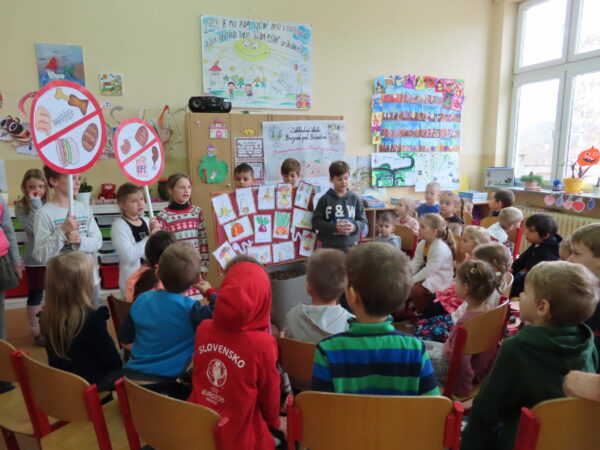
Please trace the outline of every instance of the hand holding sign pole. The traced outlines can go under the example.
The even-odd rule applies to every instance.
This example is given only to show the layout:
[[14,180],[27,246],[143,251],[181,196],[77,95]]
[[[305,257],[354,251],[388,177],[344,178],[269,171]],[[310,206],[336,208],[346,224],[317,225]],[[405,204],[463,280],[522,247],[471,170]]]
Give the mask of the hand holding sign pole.
[[161,176],[164,166],[164,150],[159,137],[153,127],[141,119],[132,118],[121,122],[115,134],[114,141],[115,156],[119,166],[127,178],[136,184],[144,186],[151,219],[154,217],[148,185],[157,181]]

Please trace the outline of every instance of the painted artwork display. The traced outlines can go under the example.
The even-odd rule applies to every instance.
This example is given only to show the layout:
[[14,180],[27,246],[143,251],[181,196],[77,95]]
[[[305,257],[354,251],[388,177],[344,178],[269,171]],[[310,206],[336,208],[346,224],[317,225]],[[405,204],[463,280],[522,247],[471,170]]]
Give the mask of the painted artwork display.
[[371,164],[372,186],[377,187],[387,187],[414,186],[416,181],[415,174],[415,152],[379,152],[371,154]]
[[218,160],[215,145],[209,145],[206,150],[207,155],[202,158],[199,166],[198,167],[198,173],[200,177],[205,183],[214,184],[220,184],[227,178],[229,169],[226,161]]
[[423,152],[415,152],[416,172],[415,192],[424,192],[427,182],[437,181],[441,186],[441,190],[459,190],[459,154],[455,152],[437,152],[433,153]]
[[364,194],[368,191],[372,190],[371,183],[372,178],[371,167],[371,155],[359,156],[354,156],[346,155],[344,159],[350,166],[350,170],[349,189],[358,194],[359,196]]
[[241,188],[235,190],[236,196],[236,200],[239,216],[257,213],[256,212],[256,209],[253,192],[253,188]]
[[228,223],[223,226],[228,239],[230,243],[232,243],[253,235],[253,230],[248,216],[243,216],[243,217]]
[[269,264],[273,262],[271,252],[271,245],[258,245],[260,246],[253,245],[247,249],[247,255],[253,257],[262,264]]
[[246,107],[307,110],[311,108],[312,94],[312,29],[310,25],[261,20],[203,15],[201,19],[203,83],[205,94],[229,99],[234,107]]
[[259,137],[243,137],[235,139],[235,166],[244,163],[248,164],[254,169],[254,182],[260,184],[264,181],[265,169],[263,147],[263,140]]
[[299,161],[301,165],[301,173],[303,178],[308,179],[320,178],[328,180],[329,176],[328,168],[331,162],[344,159],[345,149],[345,133],[344,122],[339,120],[331,121],[293,121],[263,122],[263,135],[264,157],[266,174],[264,179],[268,182],[274,182],[281,179],[280,169],[283,161],[288,158],[293,158]]
[[276,188],[276,204],[278,209],[292,209],[292,198],[293,188],[291,184],[282,183],[284,184],[278,184]]
[[313,210],[317,205],[319,200],[331,187],[331,183],[328,178],[319,177],[321,178],[313,178],[305,179],[306,182],[312,185],[314,189],[314,193],[312,201]]
[[82,47],[74,45],[66,45],[54,44],[36,43],[35,46],[39,85],[42,89],[48,82],[59,80],[73,82],[85,87],[85,78]]
[[303,230],[301,239],[300,244],[299,254],[302,256],[309,257],[312,255],[316,241],[316,233],[311,230]]
[[305,182],[299,182],[298,185],[294,201],[294,206],[304,209],[307,209],[308,207],[313,190],[313,186]]
[[297,208],[294,208],[293,214],[292,225],[293,227],[303,229],[312,229],[312,222],[313,212]]
[[99,75],[100,85],[100,94],[108,96],[123,96],[123,78],[121,74],[107,73],[102,73]]
[[221,194],[211,198],[212,200],[213,210],[215,214],[220,225],[223,225],[237,218],[237,216],[233,208],[229,194]]
[[264,186],[259,186],[258,191],[258,210],[270,210],[275,209],[275,185],[268,185]]
[[280,243],[274,244],[272,246],[273,258],[273,262],[277,263],[291,260],[295,258],[294,245],[292,241],[288,241]]
[[229,242],[224,242],[218,249],[212,252],[214,256],[217,260],[222,269],[224,269],[228,262],[236,256],[237,254]]
[[280,239],[288,239],[289,235],[291,218],[291,213],[286,212],[276,211],[275,214],[274,221],[273,238]]
[[254,224],[254,228],[255,234],[254,239],[256,243],[272,243],[272,216],[269,214],[260,215],[262,214],[258,214],[253,216]]

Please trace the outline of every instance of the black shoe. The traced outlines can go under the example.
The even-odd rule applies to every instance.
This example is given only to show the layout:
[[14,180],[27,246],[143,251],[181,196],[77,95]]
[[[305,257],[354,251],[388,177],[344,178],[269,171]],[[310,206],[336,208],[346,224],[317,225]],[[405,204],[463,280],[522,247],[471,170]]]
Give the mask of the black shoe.
[[5,381],[0,381],[0,394],[2,394],[9,391],[14,389],[15,387],[12,383]]

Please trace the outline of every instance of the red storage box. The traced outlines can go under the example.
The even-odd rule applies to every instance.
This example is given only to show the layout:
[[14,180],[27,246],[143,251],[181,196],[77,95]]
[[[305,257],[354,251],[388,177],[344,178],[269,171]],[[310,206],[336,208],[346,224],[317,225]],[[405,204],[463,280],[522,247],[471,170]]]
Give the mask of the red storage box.
[[100,265],[101,281],[102,288],[107,289],[114,289],[119,288],[119,264],[114,264],[112,265]]
[[9,290],[5,291],[5,297],[8,298],[19,297],[23,297],[28,295],[28,283],[25,271],[23,271],[23,277],[21,278],[19,286]]

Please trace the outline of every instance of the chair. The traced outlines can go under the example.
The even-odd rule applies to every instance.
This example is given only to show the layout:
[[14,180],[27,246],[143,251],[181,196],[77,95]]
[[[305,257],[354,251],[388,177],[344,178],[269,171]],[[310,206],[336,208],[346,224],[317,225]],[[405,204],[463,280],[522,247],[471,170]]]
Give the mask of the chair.
[[514,448],[516,450],[584,450],[600,448],[600,428],[598,424],[600,420],[600,402],[593,401],[576,398],[560,398],[542,402],[536,405],[531,409],[522,407],[520,420]]
[[[111,315],[116,334],[118,335],[120,328],[121,324],[125,319],[129,313],[130,310],[133,303],[126,301],[116,297],[111,294],[107,298],[108,305]],[[119,344],[122,348],[122,346],[119,340]]]
[[371,449],[386,450],[403,448],[413,450],[458,449],[463,411],[461,404],[439,396],[424,397],[414,396],[380,396],[328,393],[308,391],[287,399],[287,416],[288,448],[294,449],[296,441],[313,450]]
[[284,337],[278,340],[279,356],[279,361],[283,370],[291,377],[293,385],[304,386],[310,386],[312,379],[312,374],[316,345]]
[[407,254],[410,258],[414,257],[416,250],[418,242],[418,236],[408,227],[404,225],[398,225],[395,230],[395,234],[401,238],[401,248],[403,252]]
[[471,213],[467,212],[463,212],[462,217],[465,225],[472,225],[473,223],[473,217]]
[[[497,346],[502,338],[508,317],[509,301],[503,297],[503,301],[499,306],[492,310],[472,318],[468,320],[463,324],[458,327],[455,341],[443,394],[449,398],[453,398],[453,393],[456,383],[461,357],[464,355],[475,355],[489,350]],[[458,399],[462,402],[475,396],[478,392],[479,386],[475,386],[472,392],[468,396]]]
[[[96,385],[91,385],[84,379],[74,374],[50,367],[17,350],[10,355],[26,401],[39,412],[35,417],[34,428],[39,429],[41,449],[49,449],[95,449],[106,450],[127,448],[127,442],[117,402],[111,401],[101,407]],[[67,424],[53,431],[49,425],[47,414]]]
[[509,231],[508,234],[509,236],[508,241],[512,244],[513,248],[513,260],[517,258],[519,254],[522,241],[523,233],[523,229],[522,224],[517,228]]
[[486,217],[482,218],[480,222],[480,226],[484,228],[488,228],[499,221],[499,217],[497,216],[489,216],[491,217]]
[[173,450],[197,448],[208,450],[220,448],[220,441],[223,426],[228,422],[228,418],[221,418],[215,411],[200,405],[164,396],[147,389],[126,378],[122,378],[116,382],[117,393],[128,439],[130,450],[140,450],[140,438],[151,447],[163,450]]

